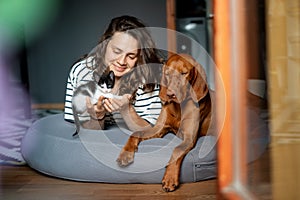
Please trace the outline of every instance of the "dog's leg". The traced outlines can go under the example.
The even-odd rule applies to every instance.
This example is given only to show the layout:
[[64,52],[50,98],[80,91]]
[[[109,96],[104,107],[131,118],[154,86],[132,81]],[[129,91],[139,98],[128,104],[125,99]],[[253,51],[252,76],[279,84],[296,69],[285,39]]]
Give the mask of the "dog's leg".
[[189,140],[185,140],[187,141],[183,141],[180,145],[175,148],[165,172],[164,176],[162,180],[162,186],[163,190],[167,192],[171,192],[177,189],[180,183],[179,178],[180,180],[180,173],[182,162],[187,153],[193,148],[196,142],[196,140],[193,141]]
[[161,114],[154,127],[152,127],[143,131],[139,131],[135,132],[131,135],[121,151],[118,158],[116,160],[119,165],[119,166],[124,167],[130,164],[134,161],[134,154],[137,150],[140,142],[146,140],[153,138],[160,138],[164,136],[167,132],[167,129],[165,128],[166,118],[165,112],[166,111],[162,110]]
[[144,131],[138,131],[133,133],[129,138],[127,142],[124,147],[123,147],[119,156],[116,161],[118,162],[119,166],[124,167],[130,164],[134,161],[134,153],[138,150],[138,146],[141,141],[147,140],[153,138],[158,138],[163,137],[164,134],[168,132],[162,128],[164,127],[155,126],[152,128],[148,129]]
[[[196,143],[198,138],[199,120],[199,112],[185,112],[184,114],[183,112],[182,122],[179,130],[178,131],[177,135],[183,139],[183,142],[175,148],[173,152],[165,172],[164,176],[162,180],[162,185],[163,189],[167,192],[171,192],[175,190],[179,185],[180,173],[182,162],[187,153],[194,147]],[[193,108],[191,105],[190,108],[187,108],[186,111]],[[193,109],[197,110],[197,108]]]
[[180,145],[175,148],[165,172],[164,176],[162,180],[162,184],[163,190],[167,192],[171,192],[177,189],[179,185],[180,171],[182,162],[187,153],[193,148],[196,142],[194,141],[188,140],[184,140]]

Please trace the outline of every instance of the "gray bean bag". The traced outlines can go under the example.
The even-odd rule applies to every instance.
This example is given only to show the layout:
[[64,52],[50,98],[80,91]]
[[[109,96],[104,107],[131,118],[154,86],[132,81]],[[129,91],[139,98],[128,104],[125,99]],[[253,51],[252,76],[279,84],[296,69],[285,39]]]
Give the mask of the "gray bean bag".
[[[138,151],[135,155],[134,163],[124,168],[117,166],[116,160],[121,149],[127,140],[131,132],[121,127],[115,126],[105,131],[82,129],[79,138],[73,138],[72,135],[75,130],[74,124],[64,121],[63,114],[58,114],[42,118],[35,122],[29,129],[23,139],[21,149],[23,157],[29,166],[43,173],[53,176],[71,180],[95,182],[120,183],[160,183],[164,173],[166,165],[170,157],[173,149],[182,141],[170,133],[163,138],[147,140],[141,143]],[[201,180],[216,178],[216,139],[212,136],[206,136],[199,139],[194,149],[188,153],[183,162],[181,170],[181,182],[193,182]]]
[[[127,140],[131,132],[121,127],[115,126],[105,131],[82,129],[79,138],[73,138],[72,135],[75,131],[75,124],[64,121],[63,114],[58,114],[42,118],[34,123],[29,129],[25,135],[22,142],[21,149],[22,155],[29,166],[41,172],[53,176],[73,180],[95,182],[120,183],[160,183],[164,173],[166,165],[174,148],[182,141],[171,133],[162,138],[148,140],[141,143],[138,151],[135,155],[134,163],[126,167],[122,168],[117,165],[116,160],[121,149]],[[206,136],[199,139],[194,149],[191,150],[184,159],[181,170],[181,182],[194,182],[208,179],[215,178],[217,173],[216,168],[216,138],[212,136]],[[252,162],[261,156],[268,146],[269,142],[269,132],[267,124],[255,111],[248,109],[248,156],[247,161]]]

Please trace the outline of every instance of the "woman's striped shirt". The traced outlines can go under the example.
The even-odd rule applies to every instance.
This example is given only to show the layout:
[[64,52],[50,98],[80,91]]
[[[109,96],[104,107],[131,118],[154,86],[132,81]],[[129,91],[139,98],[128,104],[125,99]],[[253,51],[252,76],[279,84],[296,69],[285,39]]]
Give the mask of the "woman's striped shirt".
[[[86,60],[82,60],[74,64],[70,70],[67,82],[66,90],[65,103],[64,116],[65,120],[74,122],[72,107],[72,98],[75,90],[79,86],[93,80],[93,70],[92,70],[86,66],[87,64]],[[140,86],[136,93],[136,99],[133,105],[138,115],[152,124],[155,124],[161,110],[161,101],[159,97],[159,87],[157,84],[152,92],[144,92]],[[115,112],[117,113],[113,113],[114,123],[124,122],[119,112]],[[80,120],[89,120],[89,116],[81,116]],[[106,117],[106,121],[112,121],[109,115]]]

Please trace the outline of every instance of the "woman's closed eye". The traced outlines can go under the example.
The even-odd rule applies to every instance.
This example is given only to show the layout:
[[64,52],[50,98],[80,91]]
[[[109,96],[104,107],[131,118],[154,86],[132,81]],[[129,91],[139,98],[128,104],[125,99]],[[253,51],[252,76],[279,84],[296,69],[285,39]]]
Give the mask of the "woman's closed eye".
[[[123,51],[121,49],[115,48],[113,49],[113,53],[119,55],[123,54]],[[126,57],[128,57],[133,60],[134,59],[137,57],[137,54],[133,53],[128,53],[127,52]]]
[[137,55],[132,53],[131,53],[127,55],[129,56],[128,57],[133,60],[134,59],[138,56]]
[[113,53],[117,54],[121,54],[122,52],[123,51],[117,48],[114,48],[113,51]]

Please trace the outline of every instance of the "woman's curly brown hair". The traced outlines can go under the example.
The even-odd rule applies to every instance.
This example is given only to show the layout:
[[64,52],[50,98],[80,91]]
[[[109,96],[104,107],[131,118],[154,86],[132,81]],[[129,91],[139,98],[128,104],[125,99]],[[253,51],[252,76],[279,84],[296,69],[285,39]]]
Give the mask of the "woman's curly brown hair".
[[155,48],[155,44],[149,32],[143,22],[133,16],[129,16],[125,15],[112,19],[108,27],[101,38],[97,45],[90,54],[86,55],[85,58],[88,57],[94,58],[92,62],[86,63],[88,67],[91,67],[91,69],[95,70],[95,73],[102,74],[106,72],[108,67],[104,63],[104,57],[106,49],[108,43],[116,32],[125,32],[130,35],[137,40],[139,44],[138,59],[135,67],[121,78],[121,82],[119,91],[119,95],[122,95],[126,93],[135,93],[139,86],[143,86],[144,91],[152,91],[154,88],[156,83],[159,83],[161,75],[161,69],[162,57],[159,56],[159,51]]

